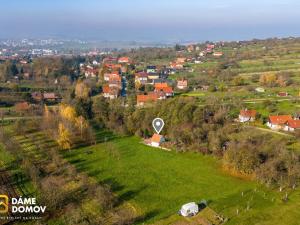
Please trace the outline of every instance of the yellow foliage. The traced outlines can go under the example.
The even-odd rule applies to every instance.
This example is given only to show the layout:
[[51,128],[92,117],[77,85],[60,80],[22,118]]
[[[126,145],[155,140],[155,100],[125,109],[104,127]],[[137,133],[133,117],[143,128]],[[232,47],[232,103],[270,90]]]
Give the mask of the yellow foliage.
[[277,75],[275,73],[269,72],[270,73],[265,73],[260,76],[260,83],[267,85],[274,85],[276,83],[277,79]]
[[90,93],[90,89],[86,84],[81,81],[78,81],[75,88],[75,94],[77,98],[88,98]]
[[72,106],[61,104],[59,107],[59,112],[61,117],[68,120],[72,122],[74,122],[76,118],[76,112],[74,108]]
[[80,116],[75,119],[75,123],[76,127],[81,128],[79,129],[84,129],[88,127],[88,123],[87,122],[84,118],[85,117]]
[[67,150],[65,149],[70,149],[71,147],[71,136],[70,131],[66,128],[65,127],[62,123],[59,123],[59,127],[58,132],[59,136],[58,137],[57,142],[61,148]]
[[49,118],[49,109],[47,105],[45,105],[44,110],[44,114],[45,118]]

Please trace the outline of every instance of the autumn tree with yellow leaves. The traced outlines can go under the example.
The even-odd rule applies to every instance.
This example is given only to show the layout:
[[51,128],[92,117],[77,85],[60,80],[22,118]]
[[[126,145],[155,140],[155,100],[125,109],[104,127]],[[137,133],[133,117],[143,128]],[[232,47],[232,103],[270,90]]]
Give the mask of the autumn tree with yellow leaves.
[[44,112],[44,124],[45,122],[44,128],[52,133],[61,149],[68,150],[66,149],[71,149],[72,146],[76,141],[93,143],[94,139],[93,133],[91,129],[87,120],[82,116],[78,116],[74,107],[70,105],[64,104],[60,104],[57,110],[52,110],[50,111],[48,107],[45,107]]
[[75,96],[78,98],[88,98],[90,96],[91,88],[89,88],[87,84],[86,84],[82,81],[78,81],[75,88]]
[[58,135],[57,142],[60,147],[65,150],[70,150],[71,148],[72,143],[71,138],[71,134],[69,130],[62,124],[64,123],[59,123],[58,131]]

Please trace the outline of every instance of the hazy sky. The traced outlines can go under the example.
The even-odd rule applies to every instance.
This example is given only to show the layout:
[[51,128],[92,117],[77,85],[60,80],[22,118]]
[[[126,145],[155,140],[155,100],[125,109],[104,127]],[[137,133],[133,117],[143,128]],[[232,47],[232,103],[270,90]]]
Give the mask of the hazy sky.
[[0,0],[0,37],[65,37],[110,40],[151,40],[160,41],[195,40],[234,40],[280,36],[300,36],[300,0],[294,0]]

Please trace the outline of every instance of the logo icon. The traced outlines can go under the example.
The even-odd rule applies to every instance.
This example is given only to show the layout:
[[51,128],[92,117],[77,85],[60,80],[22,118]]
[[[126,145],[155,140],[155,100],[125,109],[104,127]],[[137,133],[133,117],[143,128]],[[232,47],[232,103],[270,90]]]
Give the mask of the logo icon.
[[155,118],[152,123],[154,129],[157,133],[158,134],[161,132],[165,124],[164,123],[163,119],[159,118]]
[[7,195],[0,195],[0,213],[7,213],[9,209],[8,204],[9,206],[9,200]]

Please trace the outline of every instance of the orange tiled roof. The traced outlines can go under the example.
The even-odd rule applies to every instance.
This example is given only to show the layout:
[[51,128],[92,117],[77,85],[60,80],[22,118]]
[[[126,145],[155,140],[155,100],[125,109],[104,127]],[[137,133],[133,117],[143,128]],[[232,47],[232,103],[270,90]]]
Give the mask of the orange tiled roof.
[[154,134],[151,139],[152,143],[153,142],[159,143],[161,140],[163,136],[158,134]]
[[277,116],[269,116],[269,121],[273,124],[285,124],[288,120],[292,120],[292,116],[290,115],[279,115]]
[[241,110],[240,113],[241,116],[246,117],[255,117],[257,112],[255,111],[257,110],[252,110],[244,109],[246,110]]
[[173,88],[171,87],[165,87],[157,88],[156,86],[155,91],[156,92],[160,92],[161,91],[167,93],[173,93]]
[[292,128],[296,129],[300,128],[300,120],[288,120],[287,123],[288,126]]
[[104,85],[103,88],[103,93],[110,93],[110,87],[108,85]]
[[129,62],[130,61],[129,57],[120,57],[118,61],[121,62]]
[[168,87],[168,84],[166,83],[156,83],[155,86],[155,88],[159,88],[157,89],[161,88]]
[[109,80],[110,82],[113,81],[121,82],[121,76],[119,74],[113,73],[109,75]]
[[145,102],[156,101],[158,99],[158,95],[154,93],[150,93],[147,95],[137,95],[137,102],[140,103],[144,102],[145,104]]

